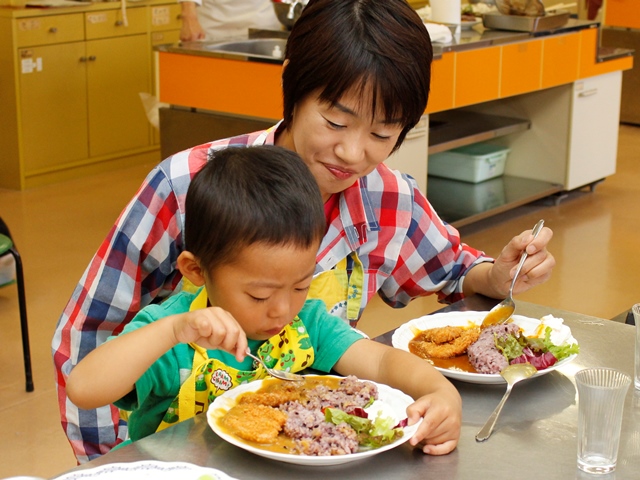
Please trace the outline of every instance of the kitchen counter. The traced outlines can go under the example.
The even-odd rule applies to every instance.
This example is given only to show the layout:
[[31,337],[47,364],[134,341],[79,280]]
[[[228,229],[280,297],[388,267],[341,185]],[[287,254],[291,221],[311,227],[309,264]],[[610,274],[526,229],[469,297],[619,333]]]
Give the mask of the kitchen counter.
[[[434,60],[440,59],[445,52],[458,52],[524,41],[547,36],[559,35],[599,27],[597,22],[573,19],[569,19],[566,25],[556,29],[529,33],[523,32],[488,29],[480,25],[468,30],[463,30],[449,43],[433,43]],[[230,58],[229,54],[209,50],[207,46],[222,42],[190,42],[165,45],[159,45],[156,49],[163,52],[177,53],[222,58]],[[258,38],[287,38],[289,32],[283,31],[251,30],[248,35],[229,39],[229,41],[244,40]],[[604,49],[598,54],[597,61],[604,61],[633,55],[633,50],[627,49],[616,49],[615,54],[609,49]]]

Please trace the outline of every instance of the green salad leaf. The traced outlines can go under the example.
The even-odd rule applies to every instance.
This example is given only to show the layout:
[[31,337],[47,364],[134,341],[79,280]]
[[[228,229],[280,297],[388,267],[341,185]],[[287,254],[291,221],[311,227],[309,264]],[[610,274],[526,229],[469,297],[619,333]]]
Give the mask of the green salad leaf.
[[336,425],[343,423],[350,425],[357,433],[359,446],[374,449],[391,443],[397,439],[403,436],[402,428],[394,428],[395,424],[394,420],[389,417],[382,417],[379,413],[373,421],[370,419],[348,414],[340,409],[332,408],[325,408],[325,420]]
[[579,353],[579,344],[573,344],[555,345],[552,343],[550,338],[552,331],[551,327],[546,327],[544,339],[542,340],[543,344],[547,351],[553,354],[555,358],[559,361],[573,354]]
[[522,355],[524,346],[521,342],[521,337],[516,337],[512,335],[508,335],[503,338],[499,338],[495,335],[495,343],[496,347],[509,361]]

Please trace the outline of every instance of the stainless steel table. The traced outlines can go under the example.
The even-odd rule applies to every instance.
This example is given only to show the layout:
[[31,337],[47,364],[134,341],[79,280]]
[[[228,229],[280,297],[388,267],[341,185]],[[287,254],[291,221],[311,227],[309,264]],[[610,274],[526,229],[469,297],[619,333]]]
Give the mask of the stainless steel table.
[[[223,441],[210,429],[203,414],[103,456],[78,468],[82,469],[110,463],[145,460],[182,461],[217,468],[238,479],[303,478],[307,480],[332,478],[367,479],[377,478],[402,479],[541,479],[594,478],[576,469],[577,401],[574,374],[583,368],[598,366],[613,367],[633,375],[634,327],[619,323],[518,301],[516,313],[536,318],[549,314],[563,318],[580,344],[581,352],[572,363],[546,375],[518,384],[506,404],[490,439],[483,443],[476,443],[474,436],[498,403],[506,388],[500,385],[479,385],[453,381],[463,398],[463,426],[458,448],[447,456],[428,456],[406,445],[361,461],[332,467],[306,467],[275,462],[244,451]],[[640,478],[640,394],[631,387],[626,399],[618,466],[615,473],[605,477],[620,479]],[[472,297],[447,307],[443,311],[487,310],[495,301],[481,297]],[[390,344],[392,331],[375,339]]]

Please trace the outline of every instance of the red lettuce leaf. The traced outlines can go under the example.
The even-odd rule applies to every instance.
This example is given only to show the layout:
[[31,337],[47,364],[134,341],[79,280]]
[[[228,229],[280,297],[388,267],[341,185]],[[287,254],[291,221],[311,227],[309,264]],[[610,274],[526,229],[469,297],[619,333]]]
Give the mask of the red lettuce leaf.
[[528,347],[523,349],[522,355],[511,360],[510,364],[523,363],[529,363],[533,365],[538,370],[542,370],[554,365],[557,361],[556,357],[552,353],[548,352],[543,353],[541,352],[534,352]]

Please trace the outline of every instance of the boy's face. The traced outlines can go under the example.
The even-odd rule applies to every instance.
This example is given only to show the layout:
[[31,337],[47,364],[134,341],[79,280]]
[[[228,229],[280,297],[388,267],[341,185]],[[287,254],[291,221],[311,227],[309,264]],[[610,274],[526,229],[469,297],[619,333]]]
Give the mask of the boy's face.
[[242,249],[234,262],[217,267],[206,275],[206,285],[211,305],[220,307],[232,314],[244,330],[248,338],[255,340],[265,340],[279,333],[298,313],[305,302],[315,267],[318,243],[306,248],[289,245],[268,245],[261,243],[254,243]]

